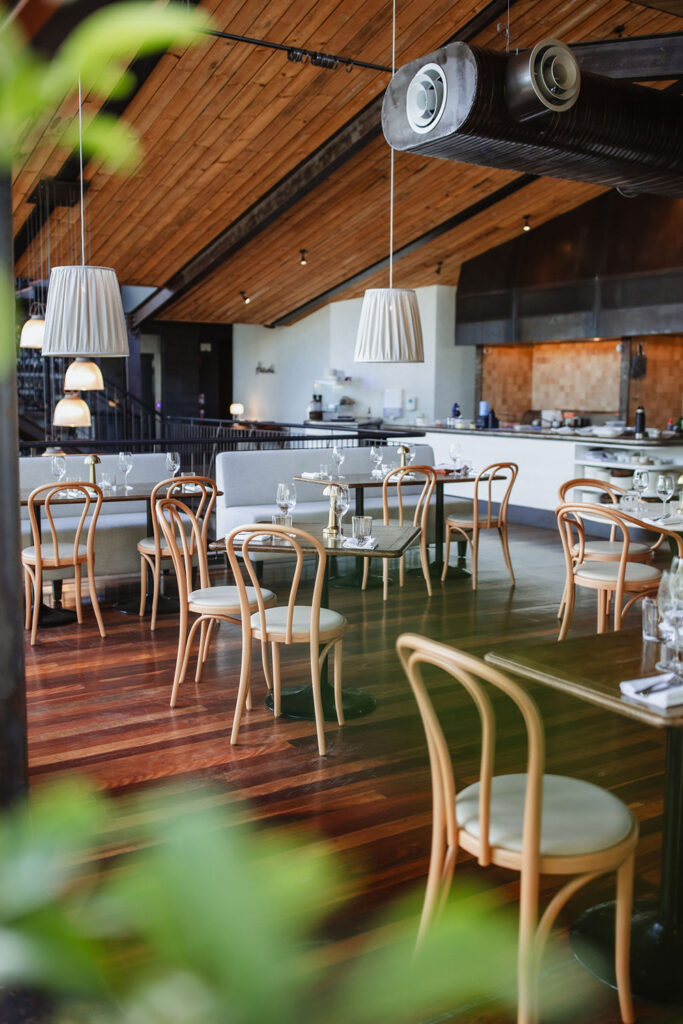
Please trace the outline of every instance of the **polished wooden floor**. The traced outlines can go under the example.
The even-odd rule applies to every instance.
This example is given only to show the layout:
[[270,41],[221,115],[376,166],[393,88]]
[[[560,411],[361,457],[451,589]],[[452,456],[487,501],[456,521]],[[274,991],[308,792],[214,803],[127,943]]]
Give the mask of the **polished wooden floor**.
[[[424,884],[428,852],[431,796],[424,738],[410,693],[395,656],[395,637],[409,629],[481,654],[508,638],[554,638],[563,567],[559,541],[555,532],[519,526],[511,528],[511,551],[518,584],[511,589],[497,541],[485,536],[481,546],[479,591],[474,595],[467,579],[437,583],[429,600],[421,577],[408,575],[403,591],[394,585],[385,605],[380,591],[331,590],[331,605],[349,618],[344,657],[344,685],[365,689],[378,699],[377,711],[340,729],[328,725],[328,757],[319,758],[312,723],[273,719],[261,704],[265,692],[260,670],[255,675],[255,709],[245,717],[238,747],[229,743],[240,657],[239,631],[224,624],[214,642],[201,685],[186,682],[173,712],[168,705],[176,648],[177,618],[164,617],[153,635],[147,621],[115,612],[112,602],[125,592],[134,593],[135,584],[102,585],[107,638],[101,641],[88,606],[84,625],[41,631],[37,647],[26,649],[28,689],[30,770],[33,787],[66,772],[85,772],[113,794],[171,779],[189,788],[206,779],[226,789],[248,818],[320,834],[332,842],[348,864],[350,901],[343,910],[333,908],[328,935],[338,956],[352,955],[356,937],[372,930],[375,913],[394,898]],[[630,805],[642,823],[635,892],[642,896],[657,891],[664,762],[663,733],[532,684],[547,727],[547,770],[572,774],[610,788]],[[615,994],[590,980],[574,962],[561,938],[561,954],[548,979],[561,1007],[545,1019],[564,1024],[617,1024]],[[459,784],[466,784],[476,776],[476,721],[465,697],[440,683],[435,700],[452,736]],[[520,720],[501,714],[498,771],[517,770],[524,760]],[[515,903],[517,891],[513,875],[496,869],[481,870],[464,857],[457,873],[493,888],[502,903]],[[299,682],[308,671],[302,647],[283,651],[283,685]],[[484,1005],[459,1011],[451,1018],[479,1023],[510,1020],[503,1010]],[[611,883],[603,882],[575,898],[563,920],[567,926],[578,909],[611,894]],[[580,594],[572,632],[594,630],[594,597]],[[638,1004],[639,1021],[666,1024],[683,1020],[680,1011]],[[581,983],[587,990],[585,1010],[562,1013],[562,992]],[[267,583],[284,591],[284,578],[267,569]],[[219,567],[214,582],[223,582],[226,574]],[[73,596],[65,586],[65,605]]]

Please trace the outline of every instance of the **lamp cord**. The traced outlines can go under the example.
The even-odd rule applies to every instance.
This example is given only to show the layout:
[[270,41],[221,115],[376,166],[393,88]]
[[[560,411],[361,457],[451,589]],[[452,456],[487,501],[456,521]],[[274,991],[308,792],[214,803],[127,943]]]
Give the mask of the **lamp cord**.
[[84,196],[83,173],[83,152],[82,129],[82,103],[81,78],[79,73],[78,82],[78,117],[79,137],[80,185],[80,214],[81,236],[81,246],[82,266],[85,266],[85,240],[84,217]]

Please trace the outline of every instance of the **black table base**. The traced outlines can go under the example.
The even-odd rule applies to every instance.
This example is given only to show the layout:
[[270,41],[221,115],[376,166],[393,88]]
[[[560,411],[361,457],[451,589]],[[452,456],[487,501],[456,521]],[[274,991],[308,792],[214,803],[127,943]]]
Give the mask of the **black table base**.
[[71,624],[77,621],[77,616],[75,611],[62,608],[60,604],[51,607],[41,602],[39,609],[38,624],[40,628],[56,628]]
[[[160,593],[158,602],[157,615],[167,615],[178,614],[180,609],[179,599],[167,597]],[[139,615],[140,599],[138,595],[118,602],[114,606],[114,610],[120,613],[134,615]],[[147,616],[151,615],[152,609],[152,595],[148,593],[146,597],[144,609],[144,615]]]
[[[287,688],[281,692],[281,716],[289,718],[307,720],[315,720],[312,685]],[[342,688],[342,703],[345,720],[366,716],[376,709],[376,698],[360,690]],[[333,687],[321,682],[321,694],[325,721],[337,721]],[[266,696],[265,706],[273,712],[273,694]]]

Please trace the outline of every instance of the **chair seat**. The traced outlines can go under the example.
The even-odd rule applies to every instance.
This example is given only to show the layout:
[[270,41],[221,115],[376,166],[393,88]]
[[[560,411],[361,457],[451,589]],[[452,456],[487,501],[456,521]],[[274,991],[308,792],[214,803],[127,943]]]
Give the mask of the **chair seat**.
[[[143,550],[148,553],[153,554],[155,551],[155,541],[154,537],[147,537],[140,540],[137,545],[138,551]],[[160,537],[160,546],[162,557],[170,557],[170,553],[166,540]]]
[[[610,792],[585,781],[564,776],[544,775],[543,785],[540,856],[579,856],[607,849],[618,844],[628,836],[633,826],[633,817],[625,804]],[[495,776],[492,781],[489,838],[490,846],[514,852],[522,852],[523,817],[527,778],[526,774]],[[456,817],[461,828],[479,840],[479,783],[475,783],[462,791],[456,798]]]
[[[225,614],[236,615],[240,614],[240,601],[237,586],[217,586],[208,588],[199,589],[191,592],[188,598],[189,607],[191,611],[202,613],[217,613],[221,612]],[[246,592],[251,607],[257,607],[256,593],[254,589],[249,587]],[[275,595],[270,590],[262,589],[263,598],[266,603],[275,600]]]
[[[594,555],[604,557],[613,557],[618,560],[623,549],[623,544],[619,542],[603,541],[589,541],[585,541],[584,550],[586,555]],[[636,542],[630,542],[629,547],[629,554],[634,555],[638,555],[647,554],[650,550],[650,546],[644,543]],[[578,554],[578,546],[575,546],[574,551]]]
[[[590,580],[604,580],[609,583],[616,583],[619,570],[619,562],[597,562],[593,563],[583,563],[575,569],[575,577]],[[636,562],[628,562],[625,569],[625,582],[637,584],[658,581],[661,576],[661,571],[652,565]]]
[[[41,544],[42,565],[45,567],[58,564],[55,557],[54,545],[50,543]],[[73,564],[73,558],[74,548],[73,543],[66,542],[59,545],[60,564],[63,565]],[[29,546],[22,550],[22,561],[31,564],[35,564],[36,560],[36,551],[35,546]],[[78,549],[78,561],[82,562],[86,561],[87,555],[87,549],[85,544],[79,544]]]
[[[322,641],[342,632],[346,624],[346,619],[338,612],[321,607],[319,621],[319,636]],[[267,609],[265,614],[267,637],[285,637],[288,609],[286,605],[281,605],[273,608]],[[311,606],[295,605],[293,611],[292,634],[302,637],[310,635],[311,615]],[[258,611],[251,616],[251,624],[253,629],[260,633],[261,620]]]

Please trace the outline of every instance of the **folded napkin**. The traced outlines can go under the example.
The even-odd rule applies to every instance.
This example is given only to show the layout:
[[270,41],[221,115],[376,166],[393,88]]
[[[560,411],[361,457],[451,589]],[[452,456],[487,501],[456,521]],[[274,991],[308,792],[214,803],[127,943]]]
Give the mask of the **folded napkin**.
[[434,467],[435,471],[440,472],[447,473],[451,473],[455,472],[455,468],[451,465],[447,464],[436,464]]
[[245,532],[236,534],[234,538],[234,543],[240,545],[248,538],[257,542],[270,541],[272,536],[269,534],[249,534]]
[[679,514],[674,514],[669,517],[663,518],[663,515],[655,516],[643,516],[642,521],[649,524],[662,527],[666,529],[670,527],[677,527],[683,525],[683,515]]
[[370,536],[361,540],[351,537],[343,539],[343,546],[349,548],[354,548],[358,549],[371,550],[378,546],[378,540],[374,537]]
[[673,673],[663,673],[658,675],[621,682],[620,687],[622,693],[631,699],[660,708],[666,708],[683,704],[683,682],[672,686],[668,685],[674,677]]
[[313,480],[320,480],[321,476],[319,472],[314,472],[304,471],[299,475],[303,478]]

